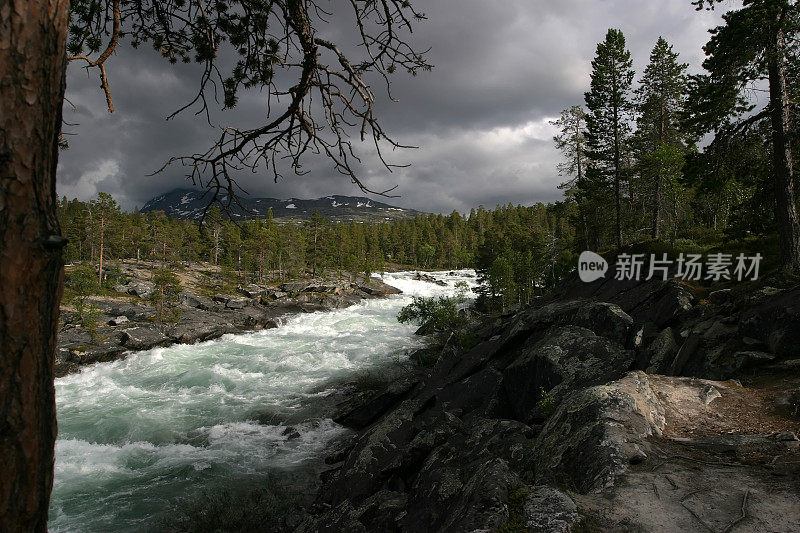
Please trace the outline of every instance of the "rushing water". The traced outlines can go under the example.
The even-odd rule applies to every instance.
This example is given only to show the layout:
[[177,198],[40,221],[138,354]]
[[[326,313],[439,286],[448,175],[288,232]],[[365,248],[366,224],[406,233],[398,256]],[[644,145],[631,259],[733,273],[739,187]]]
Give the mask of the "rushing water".
[[[459,276],[435,275],[449,283],[447,287],[412,280],[410,273],[385,274],[384,281],[405,291],[403,295],[366,301],[346,309],[293,316],[277,329],[234,335],[196,345],[180,345],[134,353],[123,361],[97,364],[56,381],[59,436],[56,446],[55,483],[51,500],[50,527],[52,531],[138,531],[148,529],[180,499],[222,487],[240,487],[261,482],[269,472],[296,470],[319,456],[326,443],[347,431],[320,412],[308,414],[308,407],[321,397],[334,393],[323,385],[357,372],[387,364],[423,341],[413,335],[414,327],[398,324],[396,314],[412,297],[451,294],[457,281],[475,281],[460,271]],[[292,427],[300,436],[286,434],[287,424],[258,424],[259,412],[281,413],[283,421],[293,412],[304,414]]]

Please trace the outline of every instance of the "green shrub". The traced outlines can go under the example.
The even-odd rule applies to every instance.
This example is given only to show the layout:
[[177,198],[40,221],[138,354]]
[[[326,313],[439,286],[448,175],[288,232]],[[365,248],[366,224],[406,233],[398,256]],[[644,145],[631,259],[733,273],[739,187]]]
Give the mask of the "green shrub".
[[459,305],[466,301],[466,294],[469,288],[465,282],[460,282],[456,285],[458,293],[453,297],[413,297],[412,303],[402,308],[397,317],[399,322],[424,326],[429,329],[428,333],[438,335],[443,346],[427,348],[415,351],[411,356],[411,360],[422,367],[433,367],[447,346],[456,346],[463,351],[471,349],[476,343],[476,338],[473,332],[466,329],[469,323],[467,315],[459,311]]
[[65,284],[69,290],[71,297],[71,302],[74,306],[79,316],[83,319],[86,308],[86,302],[89,296],[98,294],[100,287],[98,277],[93,267],[86,265],[80,265],[67,275]]
[[536,405],[536,410],[541,417],[548,418],[554,413],[557,407],[556,398],[543,388],[540,388],[540,398]]
[[81,319],[81,324],[88,331],[92,343],[97,343],[99,339],[98,331],[99,319],[102,313],[98,306],[92,303],[87,306],[80,315]]
[[162,268],[154,272],[153,277],[154,289],[149,298],[156,308],[158,312],[155,318],[158,323],[162,324],[166,322],[177,323],[181,316],[181,310],[177,307],[182,286],[180,280],[173,272],[166,268]]
[[119,265],[114,264],[105,267],[103,271],[103,279],[102,288],[108,290],[113,290],[113,287],[119,284],[126,284],[128,281],[128,276],[123,274]]
[[461,281],[456,284],[456,295],[452,297],[441,296],[437,297],[412,297],[412,303],[402,308],[397,317],[398,321],[402,323],[411,323],[420,326],[424,324],[428,325],[435,331],[456,331],[465,327],[468,322],[467,317],[458,311],[458,306],[466,301],[466,297],[469,287],[465,282]]
[[86,328],[93,343],[97,342],[99,338],[98,333],[99,319],[102,313],[96,305],[87,301],[89,297],[96,294],[100,291],[100,284],[96,273],[93,267],[86,265],[80,265],[68,274],[65,283],[67,291],[65,299],[71,303],[75,308],[79,324]]
[[402,308],[396,319],[402,323],[411,323],[417,325],[428,324],[434,331],[443,331],[463,328],[466,324],[466,318],[457,312],[457,299],[443,296],[426,298],[414,296],[411,304]]

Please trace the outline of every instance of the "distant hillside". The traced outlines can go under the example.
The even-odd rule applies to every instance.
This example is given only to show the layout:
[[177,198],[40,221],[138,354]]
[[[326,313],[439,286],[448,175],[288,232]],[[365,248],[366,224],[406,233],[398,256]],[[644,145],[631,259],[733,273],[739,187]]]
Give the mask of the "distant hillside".
[[[283,200],[272,198],[259,198],[243,197],[239,198],[239,205],[232,203],[229,207],[230,217],[239,220],[266,217],[271,207],[275,219],[292,220],[306,220],[317,210],[325,217],[333,221],[378,221],[415,217],[422,212],[394,206],[363,197],[334,195],[315,199],[300,199],[294,198]],[[150,200],[141,208],[141,212],[164,211],[167,216],[178,219],[199,219],[210,198],[210,193],[193,189],[176,189]],[[224,205],[228,200],[228,196],[219,199]]]

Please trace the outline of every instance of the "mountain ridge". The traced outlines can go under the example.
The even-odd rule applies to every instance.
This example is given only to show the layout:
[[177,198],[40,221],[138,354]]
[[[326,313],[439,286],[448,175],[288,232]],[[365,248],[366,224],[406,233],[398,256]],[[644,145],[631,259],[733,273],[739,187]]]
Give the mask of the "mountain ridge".
[[[224,216],[236,220],[266,218],[271,208],[275,220],[308,220],[315,211],[319,211],[321,215],[333,221],[349,222],[384,221],[414,217],[423,213],[416,210],[394,206],[365,197],[338,195],[330,195],[313,199],[304,199],[296,198],[282,199],[263,197],[241,197],[227,205],[229,196],[225,193],[213,203],[220,206]],[[145,203],[140,212],[162,211],[171,218],[190,220],[200,220],[211,197],[211,192],[190,188],[177,188],[157,196]]]

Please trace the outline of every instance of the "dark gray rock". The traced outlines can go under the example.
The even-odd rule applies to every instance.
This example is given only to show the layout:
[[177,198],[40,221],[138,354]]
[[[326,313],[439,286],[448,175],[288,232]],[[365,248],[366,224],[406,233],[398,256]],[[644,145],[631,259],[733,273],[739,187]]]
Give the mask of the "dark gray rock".
[[771,363],[775,361],[776,357],[775,355],[759,351],[741,351],[733,354],[734,367],[732,368],[732,372],[735,372],[741,369],[751,368]]
[[123,347],[130,350],[145,350],[160,346],[166,346],[171,344],[171,340],[162,332],[154,326],[139,326],[123,330],[120,341]]
[[523,335],[527,335],[536,330],[544,330],[551,326],[562,326],[571,325],[583,327],[612,340],[624,345],[628,340],[633,324],[633,319],[618,306],[610,303],[585,300],[570,300],[551,303],[537,308],[525,310],[515,315],[512,321],[503,334],[506,339],[511,339]]
[[[618,280],[613,277],[602,278],[592,283],[583,283],[574,275],[569,275],[553,293],[560,298],[585,298],[614,303],[631,316],[635,316],[638,322],[651,322],[662,328],[680,321],[681,317],[692,309],[693,297],[685,288],[675,281],[651,280]],[[610,265],[610,270],[614,271],[614,265]]]
[[237,291],[244,296],[249,299],[258,298],[264,294],[266,290],[265,288],[260,286],[251,284],[245,287],[238,287]]
[[248,306],[252,302],[246,298],[230,297],[225,303],[225,307],[229,309],[243,309]]
[[423,273],[417,272],[412,278],[413,280],[418,281],[422,281],[435,284],[442,286],[447,286],[447,282],[442,280],[438,280],[433,276]]
[[407,531],[462,531],[466,532],[495,531],[509,519],[508,501],[510,488],[520,484],[520,480],[510,469],[505,461],[494,457],[460,473],[456,465],[454,471],[431,483],[420,482],[422,491],[417,492],[422,498],[434,504],[409,505],[409,511],[400,521],[401,528]]
[[690,360],[698,359],[702,348],[702,338],[699,334],[690,333],[679,349],[672,362],[667,372],[670,375],[676,376],[681,375]]
[[462,380],[445,387],[436,395],[443,408],[461,413],[462,415],[478,411],[484,416],[501,416],[504,401],[503,374],[492,368],[487,368]]
[[212,310],[220,307],[210,300],[201,297],[187,291],[183,291],[180,295],[179,301],[181,306],[205,310]]
[[105,309],[106,314],[114,317],[123,316],[127,317],[132,322],[141,322],[148,321],[155,313],[155,307],[144,305],[139,305],[131,303],[113,303]]
[[766,288],[750,298],[755,304],[741,313],[738,327],[741,335],[759,340],[769,347],[769,351],[780,356],[790,356],[800,351],[800,288],[783,291]]
[[546,486],[537,486],[526,496],[523,507],[525,526],[529,532],[568,533],[580,518],[576,504],[567,494],[555,488]]
[[276,300],[282,299],[288,296],[288,293],[280,291],[274,290],[267,290],[260,298],[260,304],[268,304]]
[[128,317],[124,315],[120,315],[108,321],[108,324],[112,326],[119,326],[125,324],[127,324],[129,321]]
[[577,326],[566,326],[552,329],[540,340],[527,344],[513,362],[503,372],[503,382],[507,398],[516,419],[526,422],[545,419],[549,413],[542,411],[548,407],[540,405],[545,393],[555,405],[574,388],[600,384],[620,378],[626,374],[634,360],[634,353],[623,348],[619,343],[597,335],[590,330]]
[[662,374],[667,372],[679,349],[678,345],[675,338],[675,334],[672,328],[668,327],[659,333],[653,341],[644,351],[643,361],[644,365],[639,366],[639,369],[643,369],[649,374]]
[[361,284],[357,285],[358,289],[367,294],[374,297],[381,297],[396,294],[401,294],[402,291],[377,279],[373,279],[367,284]]
[[774,402],[775,408],[789,413],[796,416],[800,413],[800,388],[796,388],[782,393],[775,397]]
[[708,298],[710,302],[716,305],[721,305],[726,303],[731,300],[732,293],[732,289],[723,289],[715,291],[709,293]]
[[154,285],[152,283],[144,281],[139,281],[137,282],[133,282],[127,285],[127,292],[128,294],[137,296],[143,299],[147,299],[150,295],[154,289]]
[[583,493],[596,492],[612,485],[617,476],[627,471],[632,458],[638,457],[647,437],[661,434],[664,428],[664,414],[662,406],[654,394],[646,375],[641,372],[632,372],[624,378],[615,382],[577,391],[568,396],[546,423],[536,441],[533,458],[536,469],[536,483],[543,484],[554,482],[564,483]]
[[336,422],[353,429],[362,429],[377,421],[384,414],[399,403],[407,394],[407,390],[399,391],[387,391],[380,394],[365,404],[358,406],[344,414],[334,419]]
[[170,333],[170,337],[177,342],[188,344],[214,339],[226,334],[238,332],[240,330],[222,316],[210,316],[192,313],[187,310]]

